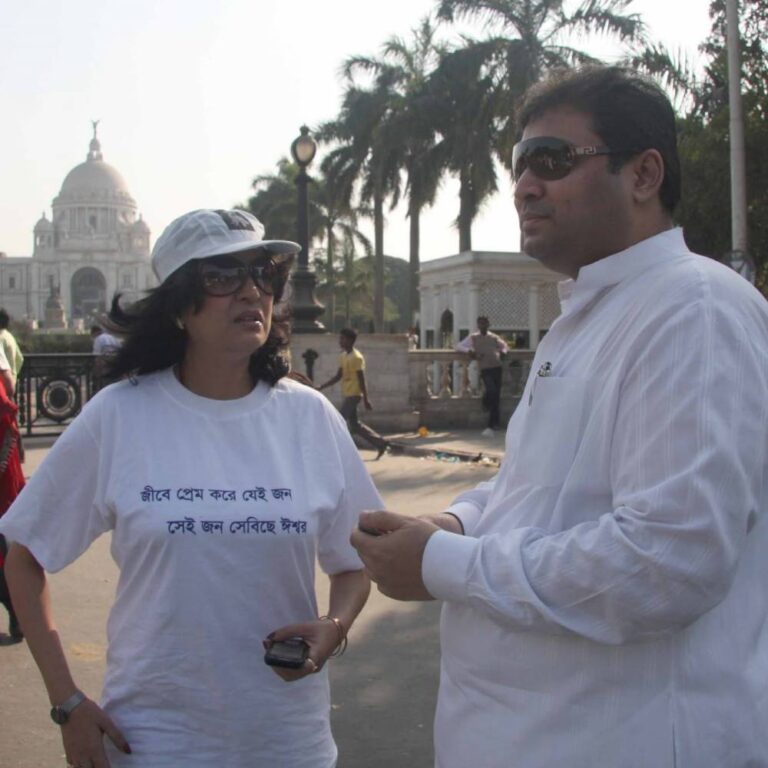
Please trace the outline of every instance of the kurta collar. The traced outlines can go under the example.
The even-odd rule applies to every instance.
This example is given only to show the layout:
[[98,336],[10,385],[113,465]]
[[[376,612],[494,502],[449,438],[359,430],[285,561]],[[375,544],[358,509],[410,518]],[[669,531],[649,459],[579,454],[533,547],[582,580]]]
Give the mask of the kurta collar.
[[646,239],[624,250],[581,268],[577,278],[566,280],[558,284],[558,291],[563,314],[569,314],[584,306],[600,291],[644,272],[662,262],[669,262],[671,256],[687,254],[682,228],[673,228]]

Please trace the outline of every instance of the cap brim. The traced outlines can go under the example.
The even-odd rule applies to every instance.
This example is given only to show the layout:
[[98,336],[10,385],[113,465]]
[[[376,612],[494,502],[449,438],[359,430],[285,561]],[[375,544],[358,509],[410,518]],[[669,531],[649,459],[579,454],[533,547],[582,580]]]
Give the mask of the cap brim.
[[217,249],[215,253],[197,257],[198,258],[210,258],[214,256],[227,255],[250,251],[265,251],[275,256],[286,256],[298,254],[301,250],[301,246],[295,242],[279,240],[265,240],[261,241],[245,241],[232,244],[222,249]]

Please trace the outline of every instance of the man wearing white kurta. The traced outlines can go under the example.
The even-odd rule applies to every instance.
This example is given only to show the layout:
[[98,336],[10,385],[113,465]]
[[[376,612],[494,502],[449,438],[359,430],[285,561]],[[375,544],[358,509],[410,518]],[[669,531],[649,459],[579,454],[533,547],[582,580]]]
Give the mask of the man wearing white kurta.
[[392,532],[379,538],[356,532],[352,539],[382,592],[398,599],[443,599],[441,680],[435,726],[436,765],[440,768],[740,768],[768,766],[768,397],[768,303],[752,286],[724,266],[690,252],[670,217],[680,189],[672,110],[662,92],[630,73],[609,68],[585,71],[537,87],[521,110],[522,141],[514,148],[513,167],[523,250],[571,278],[560,285],[562,313],[538,348],[526,389],[508,427],[505,462],[496,478],[458,497],[446,513],[416,519],[382,511],[363,516],[363,525]]

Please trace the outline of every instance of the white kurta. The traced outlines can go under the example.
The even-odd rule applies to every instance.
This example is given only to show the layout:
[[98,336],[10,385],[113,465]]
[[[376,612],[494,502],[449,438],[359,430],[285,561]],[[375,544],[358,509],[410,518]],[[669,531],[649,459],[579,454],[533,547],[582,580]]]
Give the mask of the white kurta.
[[768,766],[768,367],[768,304],[758,292],[730,269],[687,251],[680,230],[671,230],[582,269],[577,279],[561,285],[563,312],[539,346],[524,396],[508,427],[505,459],[497,478],[459,497],[450,509],[464,521],[466,537],[440,532],[428,540],[422,574],[430,593],[443,600],[441,679],[435,735],[438,768],[739,768]]
[[220,401],[201,398],[184,388],[168,370],[104,388],[61,436],[0,524],[3,534],[26,545],[47,571],[57,571],[78,557],[101,532],[112,531],[111,551],[121,573],[108,624],[109,646],[102,704],[130,742],[134,754],[126,756],[109,747],[112,768],[250,768],[257,766],[329,768],[337,761],[329,724],[330,706],[327,669],[288,685],[264,664],[262,640],[275,628],[316,618],[315,561],[331,574],[363,567],[348,539],[361,509],[380,508],[382,503],[338,413],[325,398],[309,388],[284,379],[272,388],[262,383],[243,399]]

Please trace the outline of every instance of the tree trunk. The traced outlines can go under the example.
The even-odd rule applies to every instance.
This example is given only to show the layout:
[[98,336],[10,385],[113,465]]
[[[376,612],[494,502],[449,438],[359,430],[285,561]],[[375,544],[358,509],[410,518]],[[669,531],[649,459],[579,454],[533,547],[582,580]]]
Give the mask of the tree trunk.
[[383,196],[378,190],[374,192],[374,319],[374,327],[376,332],[383,332],[384,328],[384,231]]
[[471,183],[467,173],[463,171],[460,175],[460,208],[458,220],[459,238],[459,252],[469,251],[472,249],[471,240],[471,229],[474,216],[474,194]]
[[335,310],[336,286],[334,266],[334,257],[335,245],[332,224],[327,227],[327,282],[328,286],[327,315],[329,321],[328,326],[330,331],[334,333],[335,327]]
[[409,260],[410,271],[409,291],[408,314],[408,325],[416,327],[416,315],[420,309],[420,297],[418,289],[420,261],[420,209],[415,205],[410,212],[410,237]]

